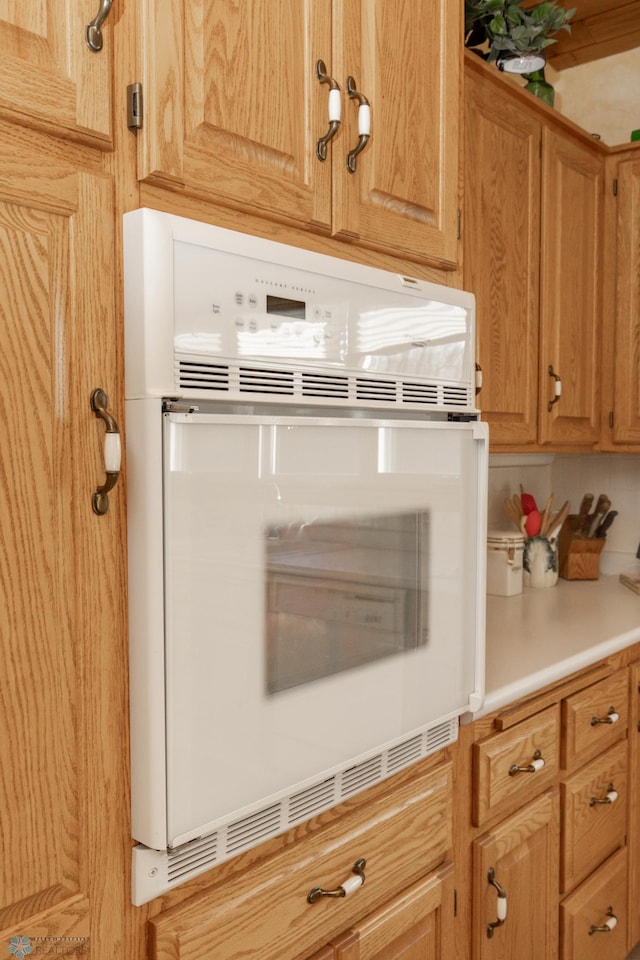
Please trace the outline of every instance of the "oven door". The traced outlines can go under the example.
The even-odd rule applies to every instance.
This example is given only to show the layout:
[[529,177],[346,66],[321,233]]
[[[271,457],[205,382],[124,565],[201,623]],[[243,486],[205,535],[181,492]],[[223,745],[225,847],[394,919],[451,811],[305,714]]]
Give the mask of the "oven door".
[[484,584],[487,439],[485,424],[283,415],[196,413],[163,413],[163,527],[164,637],[148,637],[147,657],[164,660],[166,726],[147,735],[165,739],[166,779],[145,801],[157,807],[165,793],[166,843],[173,847],[314,783],[443,719],[478,707],[482,694],[484,627]]

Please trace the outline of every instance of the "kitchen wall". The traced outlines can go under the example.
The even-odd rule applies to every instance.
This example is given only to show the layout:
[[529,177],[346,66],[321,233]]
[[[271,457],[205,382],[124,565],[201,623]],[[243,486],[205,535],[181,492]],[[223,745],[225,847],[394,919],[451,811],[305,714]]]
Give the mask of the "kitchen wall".
[[640,47],[624,53],[556,72],[550,64],[544,73],[555,88],[555,109],[588,131],[599,135],[607,145],[612,146],[629,142],[632,130],[640,129],[640,100],[637,93],[640,88]]
[[640,539],[640,455],[604,454],[583,455],[567,454],[518,454],[514,455],[494,455],[490,456],[488,528],[511,529],[512,525],[504,514],[503,499],[519,492],[520,483],[535,496],[539,506],[544,505],[550,493],[554,493],[554,503],[559,508],[567,498],[571,505],[571,512],[577,512],[583,493],[590,492],[597,498],[600,493],[607,493],[619,514],[608,533],[606,545],[601,556],[600,570],[604,574],[614,574],[631,569],[640,571],[640,560],[636,560],[635,555]]

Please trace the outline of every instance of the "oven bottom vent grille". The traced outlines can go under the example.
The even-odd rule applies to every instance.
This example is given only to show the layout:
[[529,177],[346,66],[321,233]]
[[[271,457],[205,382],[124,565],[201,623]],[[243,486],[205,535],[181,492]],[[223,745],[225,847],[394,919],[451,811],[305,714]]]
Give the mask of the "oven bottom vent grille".
[[456,741],[458,733],[458,718],[453,718],[435,725],[350,767],[244,817],[220,827],[214,832],[167,851],[155,851],[140,845],[133,849],[133,904],[139,905],[239,854],[336,805],[345,799],[381,781],[407,766]]
[[329,403],[339,401],[344,405],[375,405],[464,410],[474,409],[475,393],[465,385],[449,385],[434,381],[402,381],[374,375],[368,376],[344,373],[319,372],[282,367],[267,367],[244,364],[227,364],[194,357],[177,357],[175,365],[176,388],[182,396],[189,399],[214,395],[230,399],[267,399],[275,397],[298,402],[305,400],[311,403]]

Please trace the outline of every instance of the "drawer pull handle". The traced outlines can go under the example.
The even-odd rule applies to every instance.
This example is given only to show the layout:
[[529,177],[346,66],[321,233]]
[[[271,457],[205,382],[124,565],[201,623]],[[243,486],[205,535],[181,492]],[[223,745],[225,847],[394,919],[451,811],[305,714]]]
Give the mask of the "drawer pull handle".
[[610,905],[606,912],[608,918],[603,925],[599,926],[595,925],[591,925],[588,932],[590,936],[596,933],[607,933],[612,931],[617,925],[617,917],[613,914],[613,909]]
[[92,503],[94,512],[101,516],[107,513],[109,506],[109,492],[114,488],[120,476],[121,460],[121,439],[118,424],[108,410],[108,397],[102,389],[98,388],[92,392],[90,399],[91,407],[97,418],[104,421],[106,428],[104,446],[104,458],[106,478],[104,484],[98,487],[93,494]]
[[605,797],[600,799],[593,796],[590,800],[590,806],[593,806],[597,804],[613,804],[618,798],[618,792],[614,789],[613,784],[610,783],[607,788],[607,793]]
[[509,770],[509,775],[513,776],[519,773],[534,773],[540,770],[545,766],[545,762],[540,750],[536,750],[533,755],[533,759],[531,763],[523,766],[512,764]]
[[616,722],[620,719],[619,715],[613,706],[611,706],[606,717],[600,718],[593,716],[591,720],[591,725],[594,726],[598,724],[612,724]]
[[487,934],[488,938],[492,938],[495,929],[505,923],[507,916],[507,896],[505,890],[498,882],[495,877],[494,867],[490,867],[487,878],[489,883],[494,886],[497,892],[497,920],[487,924]]
[[365,876],[364,871],[366,864],[365,858],[360,858],[354,863],[353,870],[354,876],[348,878],[339,886],[332,890],[326,890],[321,887],[315,887],[310,890],[307,896],[308,903],[312,904],[324,897],[335,898],[345,897],[363,885],[365,881]]

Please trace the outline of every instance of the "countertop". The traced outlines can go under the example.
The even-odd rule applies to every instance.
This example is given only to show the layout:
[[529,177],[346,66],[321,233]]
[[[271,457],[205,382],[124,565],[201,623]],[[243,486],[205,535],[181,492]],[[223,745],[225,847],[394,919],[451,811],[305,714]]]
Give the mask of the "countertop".
[[640,596],[621,583],[617,576],[603,576],[597,581],[568,581],[560,579],[554,587],[537,589],[525,587],[522,594],[509,597],[487,596],[486,693],[484,704],[474,717],[485,715],[591,664],[640,640]]

